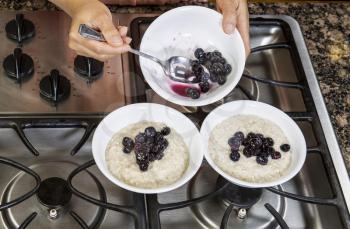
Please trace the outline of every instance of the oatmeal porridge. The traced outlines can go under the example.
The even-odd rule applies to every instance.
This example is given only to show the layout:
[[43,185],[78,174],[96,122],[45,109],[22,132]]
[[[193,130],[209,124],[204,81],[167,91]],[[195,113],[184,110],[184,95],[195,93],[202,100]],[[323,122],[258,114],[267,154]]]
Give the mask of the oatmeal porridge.
[[[165,124],[157,122],[145,122],[134,123],[122,129],[113,136],[108,145],[106,151],[106,160],[108,168],[112,174],[114,176],[125,183],[136,187],[147,188],[159,188],[173,183],[180,179],[188,167],[189,155],[188,149],[182,138],[174,129],[165,126]],[[149,154],[146,159],[141,157],[145,157],[145,155],[139,152],[137,149],[143,146],[137,145],[141,137],[147,134],[151,135],[152,140],[158,136],[162,139],[162,143],[164,147],[158,155]],[[127,148],[128,144],[136,148]],[[135,144],[131,141],[135,138]],[[128,139],[131,143],[127,143]],[[151,131],[155,132],[154,135]]]
[[[214,128],[210,135],[208,146],[210,155],[215,164],[219,167],[226,173],[231,176],[244,181],[258,183],[274,181],[287,173],[290,166],[293,148],[290,147],[287,139],[282,130],[275,124],[268,120],[251,115],[238,115],[223,121]],[[237,145],[237,136],[242,138]],[[263,140],[255,142],[257,136]],[[263,141],[267,144],[266,149],[264,149]],[[262,145],[255,148],[255,144]],[[254,151],[256,148],[258,152]]]

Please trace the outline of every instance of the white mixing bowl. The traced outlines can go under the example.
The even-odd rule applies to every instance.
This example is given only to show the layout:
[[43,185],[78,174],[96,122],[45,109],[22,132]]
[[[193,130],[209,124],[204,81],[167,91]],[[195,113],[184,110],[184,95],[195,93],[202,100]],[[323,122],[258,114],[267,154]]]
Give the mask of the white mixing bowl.
[[202,106],[212,103],[221,99],[234,89],[241,77],[245,66],[245,52],[242,39],[237,29],[232,35],[227,35],[222,28],[222,15],[214,10],[205,7],[195,6],[184,6],[168,11],[160,16],[149,26],[144,35],[140,47],[141,51],[155,56],[162,60],[166,60],[172,56],[184,56],[194,59],[194,50],[199,47],[207,51],[219,50],[226,59],[232,66],[232,71],[227,77],[227,82],[223,85],[204,94],[198,99],[194,99],[176,94],[170,87],[171,82],[165,75],[161,67],[157,64],[145,58],[140,58],[140,63],[143,75],[148,83],[155,92],[165,99],[176,104],[187,106]]

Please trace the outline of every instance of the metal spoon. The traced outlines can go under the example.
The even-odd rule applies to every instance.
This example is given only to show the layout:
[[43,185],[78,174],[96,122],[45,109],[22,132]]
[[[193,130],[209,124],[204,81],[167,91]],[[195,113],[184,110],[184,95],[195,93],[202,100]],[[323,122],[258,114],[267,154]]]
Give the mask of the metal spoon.
[[[163,69],[166,76],[168,76],[171,80],[184,83],[197,83],[199,82],[198,78],[194,76],[191,66],[191,59],[185,57],[179,56],[174,56],[165,61],[163,61],[155,57],[145,53],[139,51],[134,49],[130,49],[129,52],[151,60],[159,64]],[[81,24],[79,28],[79,33],[85,38],[94,40],[104,42],[106,41],[103,34],[84,24]],[[202,66],[207,74],[209,74],[209,72],[205,66]]]

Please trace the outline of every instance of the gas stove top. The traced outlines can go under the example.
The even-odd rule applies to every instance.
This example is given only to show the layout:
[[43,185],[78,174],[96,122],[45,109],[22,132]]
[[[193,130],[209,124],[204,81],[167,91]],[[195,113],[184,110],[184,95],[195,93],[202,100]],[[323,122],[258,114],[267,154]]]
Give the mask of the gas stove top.
[[[291,18],[284,16],[252,16],[250,33],[253,50],[247,61],[245,72],[238,86],[222,100],[204,107],[183,107],[172,104],[159,97],[145,82],[135,56],[126,54],[104,63],[83,57],[77,57],[67,47],[69,18],[61,12],[35,12],[17,16],[11,12],[0,15],[0,60],[4,68],[0,77],[0,194],[0,228],[152,228],[277,228],[350,228],[349,205],[349,180],[310,61],[298,24]],[[221,177],[204,161],[195,177],[179,189],[159,195],[145,195],[129,192],[112,184],[98,170],[91,155],[91,134],[105,113],[129,103],[150,102],[166,104],[184,113],[199,127],[205,116],[220,104],[238,99],[248,99],[262,101],[282,109],[295,120],[302,130],[307,142],[308,152],[305,164],[297,176],[290,181],[277,187],[262,189],[246,189],[229,183]],[[115,23],[129,26],[134,48],[138,48],[144,32],[157,15],[143,14],[114,14]],[[19,33],[16,25],[23,25]]]

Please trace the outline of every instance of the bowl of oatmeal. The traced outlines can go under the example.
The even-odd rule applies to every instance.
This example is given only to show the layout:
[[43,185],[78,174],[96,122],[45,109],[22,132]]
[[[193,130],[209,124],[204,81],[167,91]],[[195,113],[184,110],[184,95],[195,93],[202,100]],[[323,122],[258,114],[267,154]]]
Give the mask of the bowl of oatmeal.
[[143,193],[160,193],[169,191],[177,188],[184,184],[195,175],[202,162],[204,149],[198,129],[187,117],[176,110],[163,105],[148,103],[139,103],[122,107],[111,113],[104,118],[96,129],[92,142],[92,150],[94,159],[98,167],[101,171],[110,181],[123,188],[134,192]]
[[269,187],[281,184],[289,180],[295,176],[303,166],[306,156],[306,145],[304,137],[298,125],[286,114],[282,111],[274,107],[264,103],[252,101],[234,101],[220,106],[211,112],[204,121],[200,130],[205,148],[205,157],[209,164],[222,176],[229,181],[241,186],[253,188]]

